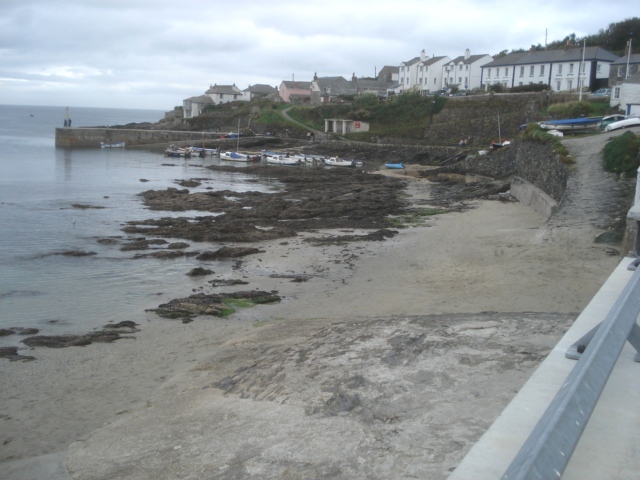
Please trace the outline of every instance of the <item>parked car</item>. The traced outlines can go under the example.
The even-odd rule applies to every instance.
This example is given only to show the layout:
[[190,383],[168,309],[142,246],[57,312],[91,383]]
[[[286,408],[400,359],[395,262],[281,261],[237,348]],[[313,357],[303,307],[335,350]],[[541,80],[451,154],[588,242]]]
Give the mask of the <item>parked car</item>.
[[621,114],[616,114],[612,115],[606,116],[602,119],[600,126],[603,130],[606,126],[612,123],[623,120],[627,117],[626,116]]
[[605,127],[604,131],[606,132],[618,129],[627,128],[635,126],[640,126],[640,117],[636,116],[628,117],[623,120],[618,121],[610,124]]
[[603,97],[610,96],[611,94],[611,89],[605,88],[601,88],[592,93],[591,96],[596,97]]

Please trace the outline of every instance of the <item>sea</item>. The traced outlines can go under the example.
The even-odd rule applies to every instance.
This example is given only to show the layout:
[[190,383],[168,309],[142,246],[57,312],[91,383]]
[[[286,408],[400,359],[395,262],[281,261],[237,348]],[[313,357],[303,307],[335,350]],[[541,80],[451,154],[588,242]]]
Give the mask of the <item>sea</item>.
[[[67,114],[74,127],[124,125],[135,122],[156,122],[165,116],[163,111],[126,109],[0,105],[0,329],[36,327],[44,335],[83,333],[100,328],[107,323],[131,319],[137,323],[149,321],[145,311],[171,299],[189,295],[202,280],[193,279],[185,274],[199,263],[192,257],[169,260],[147,259],[133,260],[133,255],[140,252],[121,252],[118,245],[104,245],[97,240],[128,236],[120,230],[127,221],[168,216],[188,216],[211,215],[207,212],[163,212],[147,210],[138,194],[149,189],[160,190],[178,186],[177,182],[184,179],[205,178],[202,188],[268,191],[278,187],[272,184],[257,184],[238,167],[236,172],[215,172],[202,167],[220,161],[210,157],[185,160],[165,157],[162,151],[137,148],[111,149],[92,148],[70,149],[55,147],[55,129],[63,127]],[[0,336],[0,346],[20,345],[20,335]],[[89,256],[67,256],[59,254],[66,251],[96,252]],[[220,246],[199,244],[193,249],[210,250]],[[74,204],[102,207],[85,209],[73,208]]]

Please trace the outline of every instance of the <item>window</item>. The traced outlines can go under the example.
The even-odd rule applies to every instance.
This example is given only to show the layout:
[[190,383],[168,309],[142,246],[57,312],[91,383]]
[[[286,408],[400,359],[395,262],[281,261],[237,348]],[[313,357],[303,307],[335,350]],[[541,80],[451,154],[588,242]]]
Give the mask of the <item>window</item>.
[[530,66],[530,71],[529,76],[533,76],[534,74],[534,66]]
[[541,65],[540,68],[540,76],[544,76],[545,69],[545,65]]
[[487,78],[491,78],[491,68],[488,68],[487,71]]
[[613,98],[615,99],[619,99],[620,97],[620,87],[615,87],[613,91]]
[[599,73],[601,72],[601,64],[597,64],[596,70],[598,74]]
[[520,77],[524,76],[524,72],[525,68],[526,67],[522,66],[520,68]]
[[461,63],[459,66],[459,70],[462,70],[463,66]]
[[561,91],[561,81],[557,81],[557,86],[556,90],[559,91]]
[[468,71],[469,69],[469,65],[467,65],[469,64],[465,65],[465,71]]
[[572,88],[572,80],[568,80],[568,90],[571,90]]
[[563,65],[561,64],[559,64],[558,67],[558,74],[561,75],[562,73],[562,69]]
[[619,66],[617,70],[617,77],[619,77],[619,78],[623,76],[623,67],[621,66]]
[[569,66],[569,74],[573,74],[574,66],[574,65],[572,62]]
[[458,77],[458,84],[461,84],[462,82],[462,77]]
[[[509,67],[505,68],[505,76],[508,76],[509,74],[509,68],[507,68]],[[506,83],[505,86],[506,88]]]

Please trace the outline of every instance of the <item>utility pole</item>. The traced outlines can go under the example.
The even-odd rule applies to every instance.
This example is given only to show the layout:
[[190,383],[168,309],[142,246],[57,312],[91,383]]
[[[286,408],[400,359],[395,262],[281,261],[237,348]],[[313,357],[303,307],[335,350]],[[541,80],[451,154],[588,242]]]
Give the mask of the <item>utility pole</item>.
[[632,39],[633,31],[632,33],[631,31],[630,36],[628,43],[628,53],[627,57],[626,74],[625,79],[627,79],[630,75],[629,69],[630,67],[630,57],[632,49]]

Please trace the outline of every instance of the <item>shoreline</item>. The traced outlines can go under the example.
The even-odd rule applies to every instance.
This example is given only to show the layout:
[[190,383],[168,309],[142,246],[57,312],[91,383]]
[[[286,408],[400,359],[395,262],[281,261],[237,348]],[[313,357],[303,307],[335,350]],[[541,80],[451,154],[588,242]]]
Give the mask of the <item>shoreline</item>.
[[[67,449],[73,442],[109,432],[112,421],[115,433],[123,421],[139,419],[149,402],[167,398],[166,388],[176,388],[218,353],[238,345],[252,345],[260,335],[276,331],[280,342],[295,341],[295,336],[337,322],[344,325],[375,323],[382,317],[470,314],[489,311],[514,313],[535,312],[559,315],[561,325],[583,308],[617,264],[617,259],[605,254],[606,247],[593,245],[588,238],[581,245],[569,244],[549,234],[547,224],[529,208],[520,204],[481,200],[468,211],[432,217],[427,226],[405,229],[397,236],[386,241],[324,246],[303,245],[304,234],[293,240],[262,242],[256,245],[267,252],[258,256],[245,257],[237,274],[248,277],[250,289],[278,290],[284,298],[280,304],[241,309],[226,319],[200,317],[188,325],[146,314],[147,322],[132,340],[122,339],[114,343],[62,349],[39,349],[37,362],[1,362],[0,371],[3,381],[2,441],[4,445],[1,467],[9,472],[7,478],[21,478],[25,468],[51,468],[67,458]],[[92,447],[82,441],[74,445],[70,459],[77,473],[82,471],[82,461],[91,464],[100,461],[88,453]],[[562,334],[564,328],[551,328],[537,339],[542,350],[551,348]],[[483,416],[497,415],[507,400],[498,388],[491,395],[489,412],[483,411]],[[310,280],[300,284],[266,274],[311,274]],[[509,380],[523,383],[536,363],[518,367],[519,378]],[[419,181],[409,184],[415,196],[424,194]],[[514,341],[515,330],[501,339],[507,344]],[[292,334],[286,330],[287,322],[295,326]],[[216,397],[222,406],[228,396]]]

